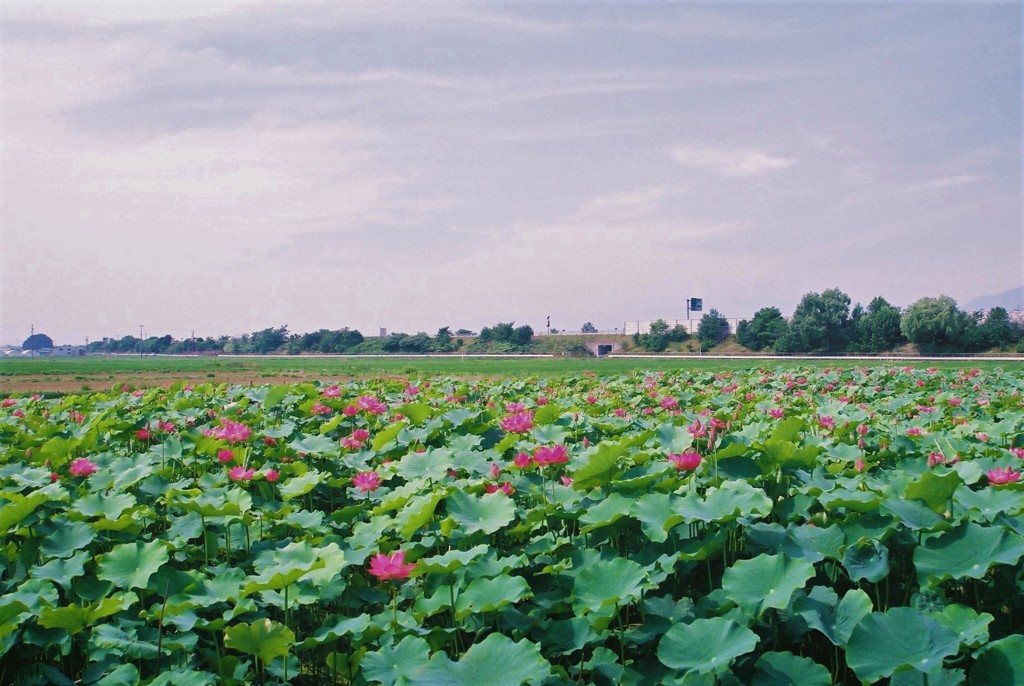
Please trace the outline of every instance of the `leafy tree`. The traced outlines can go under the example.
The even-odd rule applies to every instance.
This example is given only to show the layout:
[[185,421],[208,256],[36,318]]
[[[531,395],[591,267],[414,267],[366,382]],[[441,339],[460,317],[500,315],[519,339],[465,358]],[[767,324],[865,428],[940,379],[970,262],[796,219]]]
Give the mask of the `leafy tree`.
[[276,328],[269,328],[253,333],[251,337],[243,336],[243,342],[242,349],[258,354],[268,354],[276,351],[287,343],[288,339],[287,325]]
[[588,334],[592,334],[598,332],[596,327],[589,321],[586,321],[581,328],[581,333]]
[[473,336],[476,334],[472,331],[464,328],[460,328],[455,331],[455,336]]
[[433,344],[432,349],[436,352],[449,352],[454,349],[453,342],[453,336],[448,325],[439,329],[433,339]]
[[634,342],[650,352],[662,352],[667,348],[669,341],[668,333],[669,329],[668,325],[662,318],[651,322],[648,333],[634,335]]
[[756,351],[773,347],[777,341],[786,334],[788,326],[779,309],[775,307],[766,307],[757,311],[750,323],[745,320],[740,322],[737,328],[736,339],[739,344]]
[[828,352],[840,351],[849,340],[850,328],[849,310],[850,300],[848,295],[837,289],[829,289],[819,294],[814,292],[805,294],[795,310],[789,329],[791,339],[786,344],[802,352],[821,350]]
[[1024,330],[1010,319],[1007,309],[1000,307],[990,309],[977,329],[978,347],[986,349],[996,347],[1006,347],[1021,340]]
[[[866,312],[860,316],[853,316],[854,339],[852,345],[857,351],[878,352],[892,350],[906,340],[900,328],[902,317],[899,308],[890,304],[880,296],[875,298],[870,302]],[[859,303],[855,310],[861,309]]]
[[973,321],[969,315],[959,310],[955,300],[944,295],[937,298],[923,297],[908,307],[901,320],[901,331],[905,337],[925,350],[932,350],[947,347],[961,347],[965,342],[965,334]]
[[513,334],[513,342],[518,345],[528,345],[532,340],[534,333],[533,329],[528,325],[524,325],[515,328]]
[[38,350],[48,348],[53,348],[54,344],[52,340],[48,335],[41,333],[31,334],[23,343],[21,347],[25,350]]
[[702,348],[708,349],[712,348],[723,340],[727,334],[728,330],[728,322],[717,310],[713,308],[703,315],[698,326],[697,336]]

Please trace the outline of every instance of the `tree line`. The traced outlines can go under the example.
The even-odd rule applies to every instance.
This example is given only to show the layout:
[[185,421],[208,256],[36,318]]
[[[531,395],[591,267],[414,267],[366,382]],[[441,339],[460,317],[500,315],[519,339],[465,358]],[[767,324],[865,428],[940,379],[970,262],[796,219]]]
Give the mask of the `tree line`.
[[[1005,308],[997,307],[986,312],[963,312],[950,296],[924,297],[903,310],[876,296],[865,308],[859,302],[851,308],[851,298],[837,288],[805,294],[788,320],[777,307],[763,307],[749,320],[740,320],[735,333],[736,342],[751,350],[778,353],[880,353],[893,351],[911,342],[923,353],[960,353],[996,349],[1024,352],[1024,326],[1011,320]],[[528,325],[515,326],[515,322],[500,322],[479,332],[442,326],[434,335],[398,333],[367,339],[356,329],[321,330],[302,334],[290,333],[286,325],[237,336],[177,339],[169,335],[141,339],[131,335],[88,343],[88,353],[159,354],[262,354],[275,353],[418,354],[458,352],[489,353],[531,352],[534,347],[534,330]],[[670,345],[695,339],[701,350],[713,349],[729,335],[728,320],[713,308],[703,315],[694,336],[681,326],[671,328],[663,319],[653,322],[648,333],[632,335],[635,347],[652,352],[666,351]],[[54,347],[46,334],[35,334],[25,341],[24,349]],[[590,322],[585,323],[581,333],[597,331]]]
[[1024,327],[1010,319],[1006,308],[999,307],[983,312],[968,313],[959,309],[955,301],[947,296],[921,298],[903,311],[880,296],[873,299],[866,308],[859,303],[850,308],[851,298],[839,289],[829,289],[821,293],[806,293],[787,322],[777,307],[766,307],[756,312],[751,320],[742,320],[737,327],[736,341],[751,350],[781,353],[821,353],[830,354],[847,352],[876,353],[892,351],[908,343],[914,343],[921,353],[950,353],[973,352],[994,349],[1023,351]]

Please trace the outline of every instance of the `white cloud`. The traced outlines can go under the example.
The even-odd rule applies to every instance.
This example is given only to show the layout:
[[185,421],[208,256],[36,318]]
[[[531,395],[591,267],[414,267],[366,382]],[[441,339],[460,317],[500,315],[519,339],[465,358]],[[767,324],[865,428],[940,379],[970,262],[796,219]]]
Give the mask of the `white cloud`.
[[797,162],[794,158],[776,156],[755,150],[743,149],[732,149],[681,145],[672,149],[672,157],[681,164],[688,167],[707,170],[718,175],[728,177],[748,177],[789,168]]
[[982,176],[974,174],[958,174],[937,178],[911,185],[907,190],[912,192],[947,189],[965,186],[975,184],[983,180]]

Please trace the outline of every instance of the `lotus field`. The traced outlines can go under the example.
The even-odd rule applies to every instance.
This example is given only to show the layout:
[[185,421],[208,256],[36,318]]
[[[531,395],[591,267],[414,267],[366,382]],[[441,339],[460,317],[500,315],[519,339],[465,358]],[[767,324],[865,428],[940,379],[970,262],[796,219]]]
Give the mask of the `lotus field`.
[[599,377],[480,380],[420,378],[267,386],[187,385],[42,398],[11,396],[0,402],[0,527],[4,542],[0,580],[0,682],[23,684],[583,684],[961,684],[1002,686],[1024,683],[1024,372],[875,367],[727,372],[681,371]]

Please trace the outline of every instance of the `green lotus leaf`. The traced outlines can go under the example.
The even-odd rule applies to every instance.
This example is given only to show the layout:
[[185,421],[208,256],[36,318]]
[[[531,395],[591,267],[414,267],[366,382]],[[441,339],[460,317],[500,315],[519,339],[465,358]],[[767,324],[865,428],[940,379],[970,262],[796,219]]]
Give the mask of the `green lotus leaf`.
[[263,427],[261,430],[262,435],[272,438],[285,438],[291,435],[295,429],[295,423],[289,420],[284,420],[279,426],[273,427]]
[[941,475],[930,471],[924,473],[914,481],[907,485],[903,492],[903,497],[908,500],[914,500],[923,502],[933,511],[941,514],[948,509],[951,498],[956,490],[963,482],[959,474],[953,470]]
[[921,585],[937,584],[947,579],[974,578],[981,579],[993,564],[1015,564],[1024,554],[1024,536],[1015,533],[996,526],[987,527],[971,522],[965,522],[959,526],[947,532],[926,538],[921,545],[914,549],[913,560]]
[[325,565],[319,554],[308,541],[294,541],[280,548],[265,551],[255,558],[253,566],[258,575],[245,585],[245,593],[249,594],[259,590],[277,590],[286,587]]
[[940,612],[931,612],[931,617],[951,630],[960,637],[962,643],[967,647],[976,648],[986,643],[989,639],[988,625],[994,620],[993,614],[985,613],[978,613],[972,608],[959,604],[953,603],[948,605]]
[[769,608],[782,609],[787,608],[794,593],[803,587],[815,574],[813,565],[805,560],[796,560],[782,554],[776,555],[763,554],[749,560],[740,560],[724,571],[722,587],[728,597],[734,601],[741,609],[757,619]]
[[0,496],[0,532],[6,532],[12,527],[20,523],[37,509],[42,504],[56,500],[66,500],[67,496],[57,482],[43,487],[27,495],[23,495],[15,493],[5,493]]
[[371,446],[374,451],[380,451],[397,438],[402,431],[408,425],[404,422],[397,422],[380,431],[374,435],[371,441]]
[[845,511],[861,513],[871,513],[878,509],[882,499],[881,495],[873,491],[852,490],[848,488],[837,488],[827,493],[823,493],[818,500],[822,507],[831,512],[838,511]]
[[282,482],[278,489],[281,496],[282,500],[287,501],[303,496],[312,491],[316,486],[320,484],[324,475],[320,472],[315,470],[311,470],[299,476],[293,477]]
[[551,672],[551,665],[541,654],[539,646],[526,639],[517,642],[502,634],[492,633],[484,639],[470,647],[457,662],[451,661],[443,652],[435,653],[422,671],[411,678],[410,683],[420,686],[477,686],[483,680],[490,686],[517,686],[543,683]]
[[407,481],[413,481],[418,479],[429,480],[436,482],[445,478],[449,469],[452,465],[452,452],[447,449],[432,449],[421,453],[411,452],[400,460],[395,468],[396,473]]
[[628,445],[622,442],[616,443],[603,443],[599,445],[594,453],[588,456],[585,464],[573,472],[573,488],[580,490],[588,490],[602,486],[610,482],[620,474],[622,470],[619,464],[619,459],[626,452]]
[[793,602],[793,612],[802,618],[811,629],[818,630],[836,646],[845,646],[854,629],[862,619],[871,613],[873,605],[868,595],[860,589],[850,589],[840,601],[832,589],[816,585],[807,596],[798,598]]
[[429,655],[429,646],[425,640],[416,636],[405,636],[399,644],[382,647],[375,652],[368,653],[361,659],[361,675],[370,682],[383,684],[387,686],[415,683],[420,683],[416,678],[426,669]]
[[573,589],[572,605],[575,613],[580,616],[589,612],[598,612],[610,607],[625,605],[639,598],[647,576],[645,568],[637,562],[621,557],[616,557],[611,559],[598,559],[587,563],[576,576]]
[[63,558],[70,557],[78,551],[85,550],[96,536],[96,531],[86,523],[70,521],[63,518],[55,522],[56,528],[43,540],[40,550],[44,555]]
[[1005,488],[986,488],[978,490],[960,489],[956,494],[954,500],[954,511],[964,510],[979,515],[970,517],[975,523],[990,522],[1003,514],[1012,516],[1021,514],[1024,510],[1024,499],[1019,491],[1012,490]]
[[969,686],[1001,686],[1024,683],[1024,635],[1014,634],[988,644],[976,654],[976,660],[969,673]]
[[684,521],[721,522],[731,521],[739,518],[764,517],[771,513],[772,503],[763,490],[752,485],[745,481],[725,481],[720,488],[709,487],[703,499],[698,493],[688,493],[674,504],[676,513],[684,517]]
[[164,671],[150,682],[148,682],[148,686],[213,686],[216,684],[221,683],[217,676],[208,672],[192,670],[176,669],[172,669]]
[[790,652],[766,652],[755,663],[755,672],[750,686],[831,686],[832,680],[829,670],[823,665],[809,658],[797,656]]
[[61,558],[54,559],[44,565],[33,567],[30,571],[31,576],[38,578],[51,580],[66,589],[70,588],[72,579],[84,575],[84,564],[92,559],[91,555],[83,550],[79,550],[76,554],[67,559]]
[[943,669],[927,674],[909,668],[905,668],[894,673],[889,681],[889,686],[963,686],[965,682],[965,674],[963,670],[957,669]]
[[287,656],[295,641],[294,633],[287,627],[268,618],[263,618],[250,623],[244,623],[233,626],[225,630],[224,639],[224,648],[238,651],[256,657],[264,663],[271,661],[275,658]]
[[581,533],[586,533],[599,528],[610,525],[627,514],[634,500],[619,493],[613,492],[594,506],[587,509],[579,519],[580,523],[584,525],[581,529]]
[[75,511],[88,518],[95,517],[101,517],[111,520],[116,520],[127,510],[135,506],[137,501],[134,495],[127,493],[112,493],[108,495],[101,493],[92,493],[77,500],[75,504]]
[[679,498],[673,494],[657,493],[649,493],[633,501],[629,509],[629,515],[640,522],[642,531],[652,542],[661,543],[667,540],[668,531],[678,524],[683,521],[683,516],[675,512],[674,505]]
[[433,408],[429,405],[417,402],[406,404],[396,408],[396,412],[401,414],[407,418],[414,425],[421,425],[434,414]]
[[[21,602],[16,600],[0,600],[0,639],[19,628],[19,623],[15,620],[21,615],[29,612],[28,606]],[[4,653],[0,648],[0,656]]]
[[657,443],[665,452],[672,453],[680,453],[684,452],[692,446],[693,440],[693,435],[688,432],[686,428],[670,423],[664,423],[657,427],[655,431],[655,436]]
[[529,585],[523,577],[504,574],[493,578],[475,578],[463,591],[458,594],[456,602],[456,618],[461,619],[468,615],[479,613],[496,611],[533,595]]
[[134,593],[123,593],[104,598],[96,603],[88,603],[82,606],[76,604],[60,607],[46,607],[40,613],[38,621],[40,625],[46,628],[61,628],[67,630],[69,634],[73,635],[94,624],[103,618],[111,616],[126,609],[139,600]]
[[111,672],[94,682],[94,686],[137,686],[140,681],[140,674],[138,669],[134,664],[122,664],[114,668]]
[[872,682],[891,676],[896,670],[913,669],[929,675],[941,669],[944,659],[956,654],[959,649],[960,639],[953,631],[937,622],[921,610],[899,606],[883,613],[873,613],[864,618],[853,631],[847,646],[846,655],[848,665],[862,681]]
[[120,588],[146,588],[149,579],[168,559],[167,543],[159,540],[155,540],[148,543],[139,542],[116,545],[107,553],[100,556],[97,575],[100,579],[110,581]]
[[489,494],[478,497],[456,490],[446,497],[447,512],[459,526],[461,533],[468,535],[478,532],[490,534],[512,522],[515,517],[515,505],[512,499],[500,492]]
[[889,574],[889,552],[885,545],[874,539],[865,539],[855,544],[848,546],[843,556],[842,562],[851,580],[856,581],[862,579],[872,582],[878,582]]
[[[913,530],[933,531],[948,528],[948,521],[921,500],[909,500],[897,497],[892,497],[884,501],[881,506],[881,512],[894,515],[904,525]],[[969,492],[969,489],[961,489]]]
[[287,444],[289,449],[301,454],[312,455],[322,455],[336,453],[340,450],[339,444],[334,440],[325,436],[300,434],[297,438],[291,441]]
[[110,650],[114,655],[131,659],[154,659],[158,654],[158,645],[154,642],[141,641],[134,629],[126,630],[120,627],[109,624],[103,624],[93,627],[90,636],[90,644],[96,649]]
[[368,614],[364,613],[355,617],[339,617],[333,625],[323,625],[299,645],[299,649],[305,649],[313,646],[336,642],[340,637],[352,634],[357,641],[371,625],[371,620]]
[[760,639],[754,632],[730,619],[715,617],[708,619],[698,619],[689,624],[677,624],[671,627],[660,640],[657,650],[657,657],[665,666],[685,672],[723,674],[733,660],[754,650]]
[[413,577],[430,573],[451,573],[465,566],[487,552],[489,547],[483,543],[465,551],[454,549],[440,555],[423,558],[417,561],[416,568],[412,573]]

